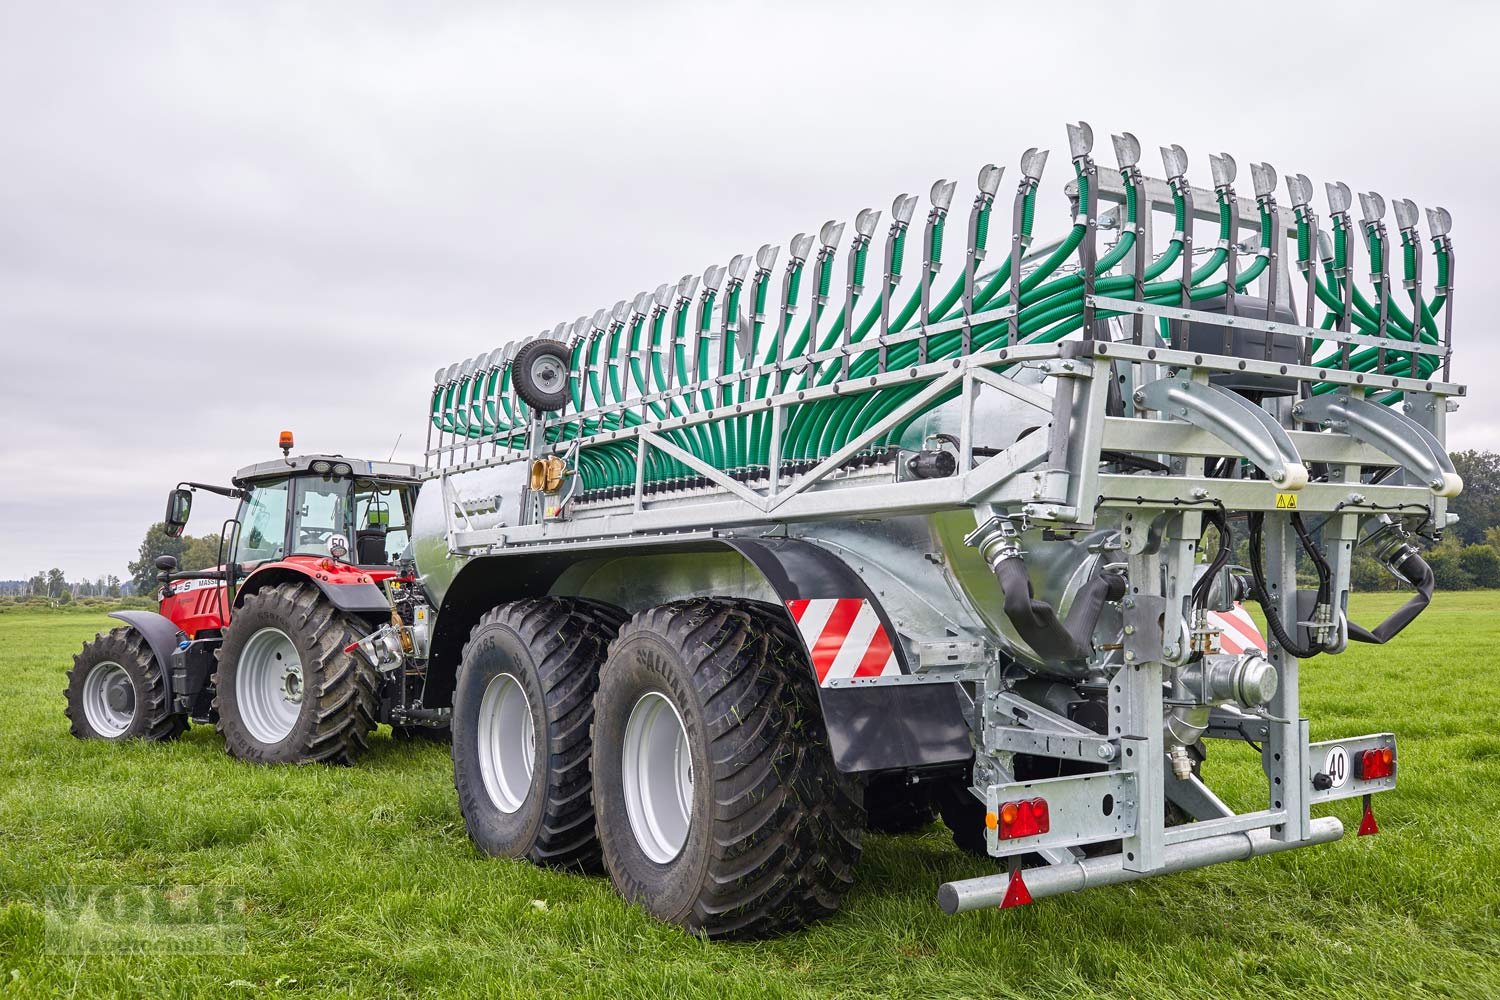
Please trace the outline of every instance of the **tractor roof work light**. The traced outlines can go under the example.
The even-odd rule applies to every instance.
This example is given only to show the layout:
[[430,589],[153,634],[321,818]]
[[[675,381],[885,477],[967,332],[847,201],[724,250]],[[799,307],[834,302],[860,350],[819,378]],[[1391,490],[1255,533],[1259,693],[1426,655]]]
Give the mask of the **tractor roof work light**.
[[289,430],[282,430],[279,435],[278,447],[283,451],[284,458],[289,456],[291,450],[294,446],[294,438],[293,433]]

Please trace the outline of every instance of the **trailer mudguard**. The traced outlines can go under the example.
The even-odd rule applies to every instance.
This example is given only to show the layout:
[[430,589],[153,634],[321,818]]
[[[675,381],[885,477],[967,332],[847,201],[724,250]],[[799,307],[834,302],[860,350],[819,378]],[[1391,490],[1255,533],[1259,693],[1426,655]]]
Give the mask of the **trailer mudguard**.
[[144,637],[161,671],[168,706],[172,703],[173,693],[171,685],[171,658],[178,646],[187,637],[169,619],[155,612],[139,610],[110,611],[109,617],[121,620],[137,631]]
[[836,555],[812,543],[792,538],[725,538],[727,544],[754,565],[787,608],[802,637],[817,681],[825,725],[836,766],[843,772],[867,772],[967,763],[974,755],[959,684],[893,684],[847,687],[829,685],[832,680],[856,677],[887,677],[910,673],[907,654],[881,603],[860,577]]

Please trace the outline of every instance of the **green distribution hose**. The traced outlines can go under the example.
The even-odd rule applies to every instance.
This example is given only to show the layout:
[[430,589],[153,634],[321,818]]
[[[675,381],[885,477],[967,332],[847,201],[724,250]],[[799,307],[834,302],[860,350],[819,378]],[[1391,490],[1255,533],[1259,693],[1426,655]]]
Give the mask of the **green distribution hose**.
[[[852,243],[845,302],[824,325],[835,269],[835,235],[810,255],[811,239],[799,237],[783,276],[780,316],[767,320],[773,250],[745,285],[749,261],[737,257],[721,295],[724,268],[712,269],[694,303],[694,278],[669,287],[573,325],[565,409],[543,425],[547,441],[562,450],[582,439],[650,424],[662,438],[717,470],[746,481],[764,476],[772,460],[774,421],[763,402],[768,396],[847,383],[850,390],[784,406],[779,453],[791,472],[807,468],[865,438],[860,455],[881,456],[900,440],[912,425],[959,393],[953,388],[877,435],[870,432],[926,389],[926,382],[868,388],[871,376],[1012,345],[1053,343],[1083,329],[1088,312],[1085,293],[1162,305],[1209,302],[1224,296],[1235,212],[1227,184],[1218,193],[1219,241],[1186,276],[1164,277],[1183,260],[1190,223],[1180,183],[1172,183],[1175,230],[1163,253],[1127,274],[1138,249],[1141,179],[1129,163],[1121,171],[1124,200],[1119,238],[1092,265],[1091,281],[1084,280],[1091,220],[1079,216],[1054,249],[1021,276],[1011,274],[1017,257],[1009,254],[977,288],[964,272],[929,306],[925,286],[943,263],[947,205],[929,215],[921,281],[883,323],[885,302],[903,277],[908,214],[891,225],[878,294],[863,295],[872,221]],[[1374,301],[1355,282],[1351,226],[1345,213],[1333,214],[1331,250],[1322,251],[1307,205],[1296,205],[1295,252],[1322,313],[1320,330],[1348,327],[1360,335],[1388,337],[1393,346],[1349,348],[1326,338],[1311,341],[1312,364],[1364,373],[1428,378],[1443,362],[1436,354],[1413,355],[1395,343],[1436,345],[1449,291],[1451,257],[1446,233],[1433,234],[1436,278],[1431,298],[1423,298],[1418,284],[1421,248],[1407,206],[1400,251],[1409,311],[1392,294],[1393,280],[1381,280],[1393,252],[1382,225],[1367,221],[1363,233]],[[532,418],[498,353],[440,372],[429,399],[429,418],[443,448],[478,442],[499,449],[524,449]],[[582,496],[623,495],[635,486],[639,438],[593,443],[573,451]],[[648,488],[681,488],[703,479],[697,470],[649,446],[643,475]],[[1266,273],[1277,240],[1270,203],[1260,190],[1260,247],[1233,282],[1237,294]],[[1031,243],[1037,179],[1028,177],[1018,189],[1014,240],[1023,251]],[[993,186],[974,202],[968,251],[976,262],[988,248]],[[1091,161],[1075,155],[1076,211],[1090,205]],[[967,317],[965,327],[889,344],[871,335],[878,328],[896,337]],[[800,325],[792,323],[808,263],[812,265],[808,309]],[[714,417],[683,426],[682,418],[707,411]],[[1333,391],[1335,383],[1318,383],[1313,392]],[[808,355],[834,355],[814,365]],[[1097,309],[1098,320],[1121,315]]]

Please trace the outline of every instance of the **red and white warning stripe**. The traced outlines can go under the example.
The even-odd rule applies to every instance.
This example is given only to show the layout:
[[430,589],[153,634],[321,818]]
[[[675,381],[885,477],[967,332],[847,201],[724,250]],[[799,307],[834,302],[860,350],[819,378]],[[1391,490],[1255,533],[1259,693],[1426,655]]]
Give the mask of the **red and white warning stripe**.
[[900,674],[900,667],[891,642],[874,607],[863,599],[843,598],[839,599],[798,599],[786,601],[787,607],[803,638],[810,655],[819,684],[824,686],[839,679],[892,676]]
[[1221,630],[1220,641],[1221,651],[1228,654],[1238,654],[1254,648],[1264,653],[1267,649],[1267,645],[1254,620],[1241,604],[1236,603],[1233,609],[1223,613],[1210,611],[1208,617],[1210,625]]

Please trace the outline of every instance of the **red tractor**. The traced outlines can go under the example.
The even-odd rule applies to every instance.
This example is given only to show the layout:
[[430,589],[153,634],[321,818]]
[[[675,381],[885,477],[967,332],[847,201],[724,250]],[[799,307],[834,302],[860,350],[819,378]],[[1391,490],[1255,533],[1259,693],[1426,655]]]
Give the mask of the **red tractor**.
[[232,755],[255,763],[352,762],[367,746],[368,734],[381,722],[390,723],[401,736],[446,736],[449,710],[422,708],[422,679],[399,665],[401,658],[380,656],[375,641],[395,622],[405,640],[423,635],[421,621],[401,621],[405,591],[414,580],[409,569],[410,521],[419,479],[412,465],[349,459],[336,455],[290,456],[291,434],[282,434],[283,458],[240,469],[229,487],[184,482],[170,493],[165,521],[169,535],[180,536],[189,518],[194,490],[204,490],[239,501],[238,512],[225,523],[217,568],[180,573],[172,555],[155,560],[162,586],[159,612],[121,610],[110,615],[126,623],[83,646],[68,676],[66,715],[79,738],[172,740],[193,723],[216,725]]

